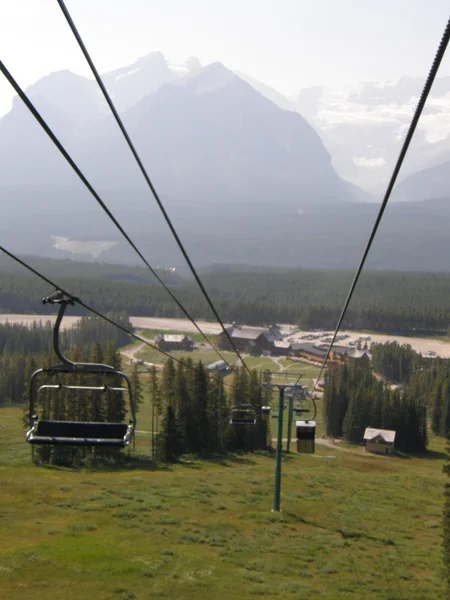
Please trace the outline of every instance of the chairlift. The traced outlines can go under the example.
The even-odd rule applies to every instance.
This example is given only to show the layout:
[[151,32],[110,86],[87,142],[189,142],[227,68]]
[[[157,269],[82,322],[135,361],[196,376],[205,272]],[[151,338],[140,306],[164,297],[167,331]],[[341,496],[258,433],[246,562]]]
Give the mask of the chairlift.
[[[74,305],[75,300],[58,291],[42,301],[45,303],[59,304],[59,309],[53,332],[53,340],[54,350],[57,356],[61,360],[61,364],[39,369],[32,374],[30,382],[29,403],[29,410],[30,428],[26,435],[27,443],[36,444],[127,447],[133,439],[136,425],[135,406],[133,398],[130,380],[125,374],[108,365],[93,363],[76,363],[71,361],[63,355],[59,347],[59,331],[61,322],[68,304]],[[96,421],[80,421],[53,419],[39,419],[37,412],[41,395],[46,392],[60,394],[64,391],[76,393],[95,392],[102,393],[128,395],[130,416],[129,423]],[[55,376],[59,379],[60,374],[68,375],[67,380],[71,374],[76,381],[72,384],[60,383],[38,385],[38,378]],[[100,386],[91,385],[81,385],[79,380],[94,375],[100,375],[113,381],[113,385],[104,384]],[[123,381],[124,385],[117,385],[118,381]]]
[[250,404],[239,404],[235,405],[231,408],[230,425],[256,425],[256,417],[257,417],[255,408]]
[[315,434],[316,422],[307,420],[300,420],[296,422],[297,448],[298,453],[315,453]]
[[296,406],[293,408],[294,412],[297,416],[301,416],[304,413],[309,413],[311,409],[310,402],[309,400],[305,400],[305,398],[302,398],[302,399],[298,401]]
[[271,407],[269,406],[262,406],[261,409],[261,418],[266,421],[267,420],[269,420],[271,412]]

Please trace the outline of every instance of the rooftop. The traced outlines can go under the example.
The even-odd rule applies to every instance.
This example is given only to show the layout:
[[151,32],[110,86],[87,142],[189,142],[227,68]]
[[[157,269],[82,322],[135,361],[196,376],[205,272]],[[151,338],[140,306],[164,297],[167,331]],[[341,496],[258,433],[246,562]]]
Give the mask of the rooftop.
[[187,336],[183,334],[160,334],[155,337],[155,341],[159,342],[163,341],[171,343],[180,343],[184,341],[188,341],[193,343],[193,339],[189,336]]
[[372,440],[377,437],[381,437],[384,441],[389,443],[393,443],[395,439],[396,433],[395,431],[390,430],[374,429],[376,428],[367,427],[364,434],[364,440]]

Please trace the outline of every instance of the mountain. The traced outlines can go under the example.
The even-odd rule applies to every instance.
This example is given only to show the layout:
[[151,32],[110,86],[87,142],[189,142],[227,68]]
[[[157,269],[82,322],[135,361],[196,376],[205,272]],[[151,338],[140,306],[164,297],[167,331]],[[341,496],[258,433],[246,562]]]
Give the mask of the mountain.
[[416,201],[434,199],[446,199],[450,198],[450,161],[446,161],[436,166],[421,170],[413,174],[408,177],[398,185],[395,191],[395,198],[399,201]]
[[[377,120],[388,106],[400,104],[412,92],[406,83],[394,90],[361,88],[357,97],[347,92],[346,100],[316,112],[324,93],[321,87],[301,93],[302,110],[313,120],[320,115],[313,128],[298,112],[281,108],[284,102],[275,91],[246,77],[250,84],[218,62],[203,67],[193,58],[181,65],[170,64],[162,55],[154,53],[128,67],[105,74],[108,87],[121,108],[122,117],[138,150],[195,265],[219,263],[290,267],[355,268],[379,207],[360,188],[336,175],[330,156],[315,129],[327,122],[330,130],[343,128],[342,161],[346,160],[347,135],[350,148],[362,126],[355,125],[366,110],[373,111],[374,131],[378,131],[380,152],[387,142]],[[0,197],[5,208],[0,225],[1,242],[13,252],[134,264],[140,262],[17,98],[11,111],[0,120]],[[27,90],[35,103],[112,211],[153,265],[184,267],[179,252],[92,80],[64,71],[45,77]],[[450,212],[448,200],[389,205],[368,263],[371,268],[413,270],[448,270],[445,259],[450,249],[446,228]],[[418,180],[398,186],[399,200],[415,200],[430,188],[425,178],[436,176],[417,173]],[[375,169],[380,159],[373,146],[365,160]],[[345,108],[349,103],[356,109],[355,124]],[[437,92],[444,94],[447,81],[441,81]],[[441,142],[445,146],[445,128],[441,127]],[[445,190],[445,165],[441,171]]]
[[165,84],[173,81],[189,73],[201,68],[201,63],[196,57],[187,58],[181,65],[175,65],[167,61],[163,53],[159,52],[154,52],[141,58],[131,65],[108,73],[102,76],[105,85],[112,97],[118,111],[123,111],[133,106]]
[[[303,89],[294,100],[296,108],[316,129],[332,157],[333,166],[341,177],[378,196],[384,191],[398,155],[424,83],[424,78],[402,77],[396,80],[384,82],[363,82],[358,84],[332,88],[318,87]],[[450,76],[436,79],[400,175],[402,179],[419,170],[436,165],[450,159]]]
[[[123,94],[121,81],[128,81],[136,98],[157,85],[157,89],[123,112],[122,116],[132,138],[159,189],[170,195],[206,197],[210,207],[215,197],[245,196],[256,201],[260,195],[272,195],[279,203],[286,196],[317,202],[333,199],[351,201],[355,196],[335,173],[329,156],[316,132],[299,114],[282,110],[220,63],[201,67],[192,60],[183,76],[175,76],[161,55],[151,55],[125,72],[119,70],[105,76],[114,98]],[[101,189],[130,190],[143,189],[141,179],[114,122],[109,115],[104,117],[103,106],[87,79],[64,72],[54,74],[32,86],[30,96],[85,173]],[[74,185],[74,179],[38,126],[16,100],[11,112],[0,120],[0,180],[3,186],[44,185],[51,181],[58,185]],[[78,83],[81,110],[74,100]]]

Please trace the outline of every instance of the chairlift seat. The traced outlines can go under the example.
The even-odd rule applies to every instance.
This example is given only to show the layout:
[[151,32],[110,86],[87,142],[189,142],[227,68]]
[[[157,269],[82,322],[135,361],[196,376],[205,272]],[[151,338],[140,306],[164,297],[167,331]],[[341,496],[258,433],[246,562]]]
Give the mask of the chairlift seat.
[[315,436],[316,422],[307,420],[305,421],[296,421],[297,445],[297,451],[300,453],[314,453],[315,449]]
[[252,405],[238,405],[231,408],[230,424],[235,425],[256,425],[256,411]]
[[84,422],[64,421],[37,420],[27,435],[27,441],[32,444],[44,444],[100,446],[110,446],[125,447],[130,443],[131,435],[131,427],[125,423]]
[[262,406],[261,409],[261,416],[263,420],[267,420],[270,418],[271,408],[270,406]]
[[[30,403],[29,408],[30,428],[26,436],[27,441],[32,444],[74,445],[83,446],[108,446],[125,447],[129,445],[134,435],[136,424],[136,410],[129,376],[109,365],[97,363],[81,363],[73,362],[62,354],[59,345],[59,331],[62,319],[68,304],[74,304],[74,300],[58,289],[54,294],[44,299],[43,303],[59,304],[59,309],[53,332],[53,344],[55,353],[62,363],[41,369],[33,373],[30,380],[29,391]],[[35,407],[39,402],[40,392],[53,390],[57,393],[61,390],[66,390],[84,392],[112,392],[128,393],[130,410],[130,424],[119,422],[73,421],[67,421],[39,419]],[[63,374],[77,374],[79,378],[92,375],[113,375],[126,382],[126,387],[109,386],[105,384],[100,386],[91,385],[70,385],[63,383],[41,385],[37,390],[37,380],[42,373],[51,376]]]

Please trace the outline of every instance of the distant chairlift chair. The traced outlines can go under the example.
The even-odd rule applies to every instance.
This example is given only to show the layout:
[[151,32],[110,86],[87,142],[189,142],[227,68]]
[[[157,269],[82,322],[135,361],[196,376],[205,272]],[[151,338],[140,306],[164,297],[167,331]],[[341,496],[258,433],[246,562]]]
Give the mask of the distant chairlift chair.
[[238,404],[231,407],[230,424],[235,425],[256,425],[256,421],[257,417],[255,408],[250,404]]
[[[31,377],[29,395],[30,401],[29,410],[30,428],[26,435],[27,442],[35,444],[127,447],[134,437],[136,422],[135,407],[129,378],[123,373],[108,365],[92,363],[76,363],[71,361],[61,353],[59,346],[59,331],[61,322],[68,304],[74,305],[74,300],[58,291],[42,301],[47,303],[60,305],[53,332],[53,339],[54,351],[62,363],[35,371]],[[47,390],[70,390],[81,392],[114,392],[123,394],[128,393],[130,408],[130,423],[112,422],[93,422],[50,420],[40,420],[35,412],[41,394]],[[65,374],[75,374],[79,377],[94,375],[102,375],[109,377],[119,378],[125,381],[126,387],[116,387],[105,385],[99,386],[67,385],[60,383],[55,385],[45,384],[37,388],[37,380],[40,374],[54,375]]]

